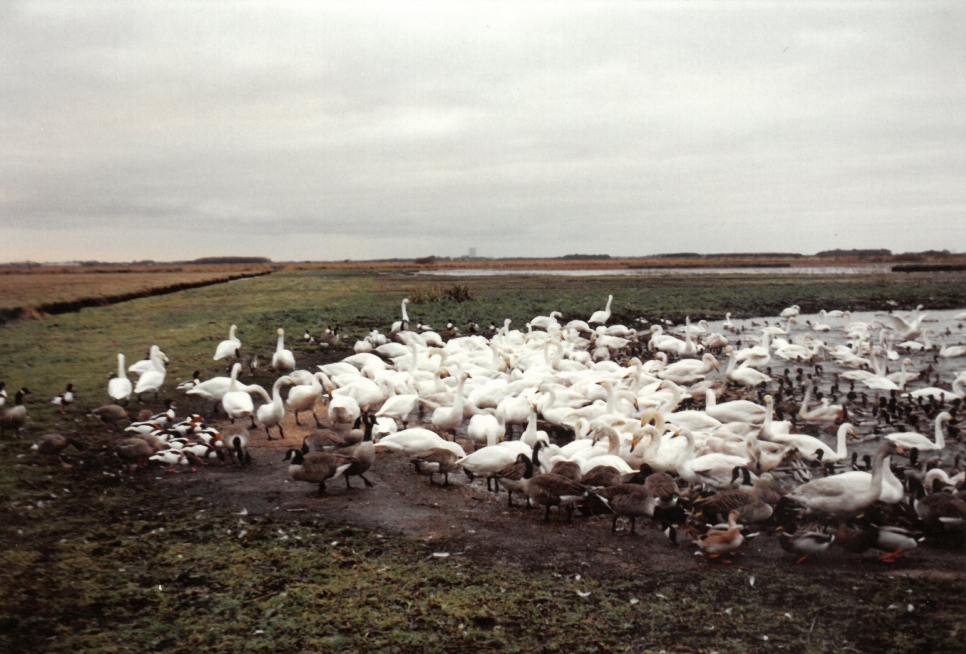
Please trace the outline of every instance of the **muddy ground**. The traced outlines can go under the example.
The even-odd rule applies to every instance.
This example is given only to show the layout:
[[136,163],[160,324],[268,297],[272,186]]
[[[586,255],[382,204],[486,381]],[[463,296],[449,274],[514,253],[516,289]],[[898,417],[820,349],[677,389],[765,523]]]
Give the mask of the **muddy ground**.
[[[434,551],[455,557],[520,567],[525,570],[553,568],[577,572],[585,568],[600,577],[629,577],[653,571],[689,571],[720,563],[706,560],[683,532],[679,532],[679,544],[673,545],[653,521],[639,521],[635,536],[619,521],[617,534],[611,534],[611,515],[576,515],[570,525],[555,510],[548,524],[543,521],[543,507],[527,510],[521,497],[514,497],[515,507],[507,507],[507,492],[489,493],[483,480],[470,481],[461,473],[450,476],[450,486],[430,485],[427,477],[416,475],[405,453],[378,452],[376,462],[366,476],[375,486],[367,489],[357,477],[352,479],[353,488],[347,491],[344,478],[328,483],[325,497],[315,497],[317,485],[291,480],[283,459],[288,448],[299,446],[310,429],[296,427],[293,416],[285,416],[285,440],[266,441],[262,430],[253,430],[252,464],[246,468],[213,465],[175,475],[156,470],[135,473],[190,501],[200,496],[211,502],[225,504],[236,514],[246,510],[250,517],[271,516],[273,520],[298,519],[310,515],[354,525],[376,534],[396,535],[431,543]],[[833,546],[827,553],[796,566],[794,556],[781,550],[774,534],[766,529],[744,546],[733,565],[753,571],[822,571],[849,574],[898,574],[945,577],[966,575],[966,554],[961,545],[924,543],[890,565],[879,561],[874,550],[865,553],[859,566],[857,557]]]

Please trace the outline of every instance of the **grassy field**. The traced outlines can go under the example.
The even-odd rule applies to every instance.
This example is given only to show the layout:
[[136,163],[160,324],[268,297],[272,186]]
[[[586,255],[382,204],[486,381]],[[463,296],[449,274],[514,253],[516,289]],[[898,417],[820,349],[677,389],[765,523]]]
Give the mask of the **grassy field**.
[[[444,324],[511,320],[520,327],[532,316],[561,310],[567,318],[586,318],[614,293],[614,319],[630,323],[633,319],[773,315],[794,302],[805,310],[926,306],[930,308],[966,306],[966,274],[841,277],[735,276],[435,278],[384,271],[291,270],[257,278],[0,326],[0,376],[10,392],[23,385],[34,391],[25,432],[0,440],[0,650],[7,651],[512,651],[797,651],[961,651],[966,584],[962,576],[905,577],[880,574],[833,575],[813,570],[758,575],[754,583],[739,565],[685,573],[653,571],[635,578],[618,578],[604,570],[581,571],[546,568],[522,569],[454,558],[436,559],[427,544],[294,514],[284,521],[261,516],[241,517],[204,497],[173,496],[144,477],[133,481],[103,474],[117,468],[110,454],[111,436],[83,411],[107,402],[106,381],[120,351],[138,359],[155,342],[170,356],[167,389],[199,368],[206,377],[222,372],[210,356],[233,322],[244,345],[266,355],[274,349],[274,329],[285,326],[301,368],[340,358],[351,350],[312,351],[301,343],[301,332],[339,325],[348,344],[375,327],[387,331],[404,296],[421,299],[409,306],[410,320],[427,322],[443,332]],[[82,465],[69,470],[46,466],[26,451],[31,441],[46,430],[75,435],[86,444]],[[77,404],[64,419],[48,401],[69,381],[77,385]],[[472,298],[460,303],[447,298],[457,286]],[[203,408],[183,402],[178,413]]]

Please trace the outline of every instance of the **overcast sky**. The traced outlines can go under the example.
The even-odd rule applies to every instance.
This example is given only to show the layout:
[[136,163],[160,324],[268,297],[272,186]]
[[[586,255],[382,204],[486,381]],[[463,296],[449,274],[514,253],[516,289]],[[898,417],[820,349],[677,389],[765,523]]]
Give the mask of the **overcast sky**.
[[947,249],[966,252],[966,4],[955,2],[796,3],[482,2],[81,2],[0,2],[0,261],[169,260],[228,255],[266,256],[278,261],[464,255],[473,247],[480,256],[558,256],[574,253],[628,256],[673,252],[779,251],[809,253],[832,248]]

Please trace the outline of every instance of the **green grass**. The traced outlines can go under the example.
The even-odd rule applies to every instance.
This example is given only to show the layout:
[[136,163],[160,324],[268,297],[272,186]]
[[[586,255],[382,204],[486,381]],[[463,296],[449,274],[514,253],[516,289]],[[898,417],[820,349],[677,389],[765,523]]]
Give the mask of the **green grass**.
[[[285,326],[300,367],[340,358],[352,351],[312,352],[301,343],[302,330],[341,325],[348,346],[374,327],[385,331],[398,316],[400,299],[438,287],[465,286],[470,298],[460,302],[445,299],[409,305],[410,318],[442,329],[446,322],[500,322],[508,316],[521,328],[530,317],[560,309],[567,319],[587,317],[613,293],[616,320],[670,318],[772,315],[794,302],[807,311],[822,308],[885,308],[890,300],[908,309],[921,302],[929,308],[966,306],[966,277],[960,274],[856,277],[719,276],[627,277],[489,277],[452,279],[383,273],[300,271],[0,326],[0,377],[11,392],[23,384],[34,390],[24,433],[0,441],[0,651],[563,651],[767,651],[962,651],[963,578],[911,579],[881,575],[834,575],[812,572],[759,572],[752,588],[747,570],[710,567],[687,572],[650,571],[630,580],[606,573],[555,569],[525,570],[455,557],[437,559],[423,543],[387,537],[305,516],[284,520],[235,515],[207,500],[187,500],[147,480],[130,484],[91,470],[114,470],[105,430],[78,411],[63,419],[48,401],[69,381],[76,383],[80,408],[107,403],[106,382],[120,350],[137,359],[155,342],[171,357],[167,388],[199,367],[206,376],[222,372],[211,353],[235,322],[244,345],[266,355],[274,349],[274,329]],[[78,434],[87,444],[85,468],[67,471],[39,466],[31,455],[18,459],[34,436],[50,430]]]

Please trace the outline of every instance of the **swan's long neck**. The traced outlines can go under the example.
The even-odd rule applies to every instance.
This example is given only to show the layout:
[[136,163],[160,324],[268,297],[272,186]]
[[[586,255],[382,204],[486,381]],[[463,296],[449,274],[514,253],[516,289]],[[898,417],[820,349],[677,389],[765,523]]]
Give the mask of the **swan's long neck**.
[[804,395],[799,413],[799,417],[803,418],[807,417],[809,404],[811,400],[812,387],[811,384],[807,384],[805,395]]
[[234,392],[240,390],[239,385],[237,380],[237,376],[241,368],[241,365],[236,363],[232,368],[230,379],[230,384],[229,391]]
[[283,410],[283,403],[280,390],[285,378],[284,377],[278,379],[273,385],[272,402],[273,408],[277,411]]
[[943,449],[945,445],[943,430],[942,426],[944,421],[947,419],[947,415],[941,414],[935,419],[935,442],[938,449]]
[[605,312],[610,313],[613,296],[609,294],[608,300],[605,307]]
[[233,324],[230,327],[228,340],[234,341],[238,340],[236,337],[235,333],[236,333],[237,326]]
[[284,333],[280,330],[278,335],[276,353],[280,353],[284,351]]
[[847,437],[852,427],[849,423],[844,423],[839,428],[837,436],[836,454],[840,461],[846,459],[847,455]]
[[706,411],[712,409],[716,407],[716,396],[713,390],[707,388],[706,393]]
[[402,319],[403,323],[409,323],[409,318],[407,312],[406,305],[408,304],[408,300],[404,300],[401,305],[401,309]]
[[126,379],[125,364],[125,358],[123,354],[119,353],[118,356],[118,378],[122,379]]

